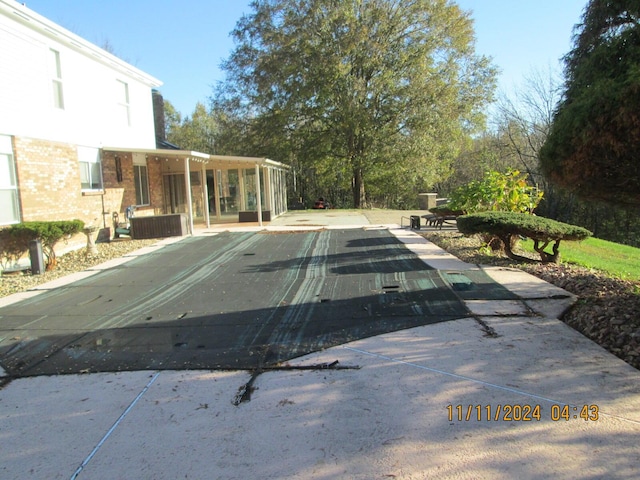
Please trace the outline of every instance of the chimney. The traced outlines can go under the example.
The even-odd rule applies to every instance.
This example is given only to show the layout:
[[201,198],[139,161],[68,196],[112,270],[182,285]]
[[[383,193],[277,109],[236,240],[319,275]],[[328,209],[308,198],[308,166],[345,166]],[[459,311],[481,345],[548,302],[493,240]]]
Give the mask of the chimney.
[[162,143],[166,141],[166,134],[164,105],[164,101],[162,96],[158,90],[152,89],[152,96],[154,119],[156,142],[157,145]]

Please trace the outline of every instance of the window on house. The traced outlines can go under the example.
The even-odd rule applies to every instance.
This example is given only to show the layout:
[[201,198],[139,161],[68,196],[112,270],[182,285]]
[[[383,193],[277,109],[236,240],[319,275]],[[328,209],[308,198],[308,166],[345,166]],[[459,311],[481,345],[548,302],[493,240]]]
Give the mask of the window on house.
[[20,221],[19,201],[16,175],[11,141],[11,137],[0,135],[0,225],[4,225],[16,223]]
[[150,203],[148,180],[148,172],[146,162],[144,155],[138,154],[134,154],[133,161],[136,201],[136,205],[149,205]]
[[64,103],[63,88],[61,67],[60,54],[58,51],[52,49],[50,52],[50,70],[52,81],[52,89],[53,107],[60,109],[64,109]]
[[79,166],[80,170],[81,186],[82,190],[102,190],[102,179],[100,153],[99,149],[90,147],[78,146],[78,152]]
[[118,119],[121,124],[126,126],[130,126],[130,114],[129,95],[129,91],[128,84],[122,81],[117,80],[117,97]]

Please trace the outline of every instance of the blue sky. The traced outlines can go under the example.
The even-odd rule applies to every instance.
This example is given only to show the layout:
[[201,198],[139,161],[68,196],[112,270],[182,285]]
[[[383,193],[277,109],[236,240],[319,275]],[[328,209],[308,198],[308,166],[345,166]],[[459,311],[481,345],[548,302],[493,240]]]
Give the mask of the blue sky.
[[[228,56],[234,45],[229,34],[243,13],[250,13],[249,0],[22,0],[31,9],[101,47],[108,41],[118,56],[162,81],[161,94],[184,115],[191,115],[198,101],[206,104],[216,82],[223,80],[224,76],[219,67],[222,60]],[[559,59],[570,50],[573,26],[578,23],[588,0],[457,0],[458,5],[471,12],[475,22],[477,41],[476,52],[492,57],[494,63],[502,72],[499,78],[499,90],[510,93],[533,71],[561,70]]]

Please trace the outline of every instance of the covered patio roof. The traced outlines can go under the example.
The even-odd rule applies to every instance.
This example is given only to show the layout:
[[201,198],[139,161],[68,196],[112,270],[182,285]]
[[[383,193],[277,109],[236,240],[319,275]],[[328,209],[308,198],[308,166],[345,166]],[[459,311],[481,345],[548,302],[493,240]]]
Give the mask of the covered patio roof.
[[[259,169],[262,167],[268,167],[283,170],[289,170],[289,166],[267,158],[259,157],[228,156],[224,155],[214,155],[188,150],[162,149],[146,149],[115,147],[110,147],[104,146],[102,151],[129,153],[139,153],[144,154],[149,158],[183,160],[185,171],[185,184],[187,195],[188,218],[190,233],[193,233],[194,225],[191,194],[190,162],[195,162],[201,165],[203,170],[206,164],[215,164],[219,165],[236,166],[243,168],[247,168],[254,167],[256,171],[256,182],[258,222],[262,227],[262,207],[260,197],[260,182]],[[210,225],[208,210],[205,208],[205,220],[208,228]],[[205,185],[205,196],[206,194],[206,183]]]
[[143,153],[149,157],[182,159],[186,159],[200,163],[218,162],[234,164],[240,164],[246,166],[268,166],[285,170],[290,169],[290,166],[264,157],[256,157],[234,156],[206,154],[201,152],[186,150],[162,149],[141,149],[133,148],[111,147],[106,146],[101,148],[106,151],[117,152]]

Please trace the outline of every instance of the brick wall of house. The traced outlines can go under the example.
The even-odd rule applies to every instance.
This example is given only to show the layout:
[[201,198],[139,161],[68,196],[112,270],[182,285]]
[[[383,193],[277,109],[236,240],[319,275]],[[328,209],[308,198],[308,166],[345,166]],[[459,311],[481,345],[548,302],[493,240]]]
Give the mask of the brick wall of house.
[[[110,236],[113,236],[113,212],[118,212],[120,221],[125,221],[124,211],[130,205],[136,204],[132,154],[124,152],[103,152],[102,161],[103,183],[105,189],[101,192],[82,192],[76,145],[29,138],[14,137],[14,148],[21,203],[22,221],[81,219],[87,224],[97,225],[103,228],[111,228]],[[139,208],[136,213],[140,215],[163,214],[162,171],[160,161],[155,159],[148,159],[148,170],[151,205]],[[116,156],[120,161],[120,177],[116,167]]]
[[[117,212],[123,215],[126,208],[130,205],[135,204],[135,196],[133,170],[133,163],[131,153],[113,152],[103,152],[102,160],[103,180],[105,192],[108,192],[109,198],[108,203],[110,212]],[[120,168],[116,167],[119,161]]]
[[[79,219],[88,224],[103,226],[102,205],[102,195],[82,195],[80,173],[76,146],[72,144],[22,137],[14,137],[13,142],[20,198],[21,220],[25,222],[30,221],[70,220]],[[86,245],[86,236],[82,232],[64,242],[60,242],[56,247],[57,254]]]
[[16,166],[21,203],[22,221],[66,220],[77,219],[83,220],[87,224],[99,224],[102,220],[102,200],[100,195],[83,195],[80,188],[81,184],[76,145],[19,137],[14,137]]
[[[103,178],[105,189],[105,201],[110,207],[111,212],[118,212],[122,221],[124,221],[124,213],[127,207],[136,203],[132,153],[114,152],[105,151],[102,158]],[[148,215],[163,214],[163,204],[162,175],[160,162],[154,159],[147,159],[147,171],[149,183],[150,205],[138,207],[136,215]],[[118,173],[116,157],[120,160],[120,176]]]
[[158,215],[166,213],[164,210],[164,198],[163,175],[161,160],[154,158],[149,158],[147,161],[148,176],[149,180],[150,198],[151,205],[154,210],[154,214]]
[[[136,204],[133,156],[130,152],[102,151],[102,172],[104,190],[82,192],[77,147],[73,144],[21,137],[14,137],[14,149],[23,221],[80,219],[86,224],[110,229],[108,236],[112,238],[114,234],[113,212],[118,212],[119,222],[125,222],[125,208]],[[149,185],[150,205],[137,207],[136,216],[164,214],[164,174],[184,174],[184,160],[168,159],[149,156],[146,161]],[[204,181],[197,163],[192,169],[192,197],[195,216],[203,216],[206,204],[202,198]],[[101,232],[102,238],[108,232]]]

